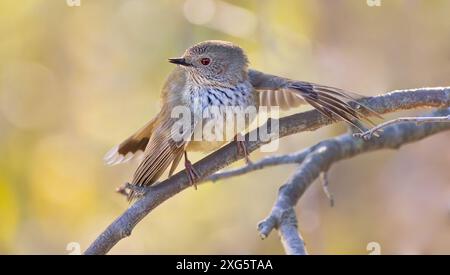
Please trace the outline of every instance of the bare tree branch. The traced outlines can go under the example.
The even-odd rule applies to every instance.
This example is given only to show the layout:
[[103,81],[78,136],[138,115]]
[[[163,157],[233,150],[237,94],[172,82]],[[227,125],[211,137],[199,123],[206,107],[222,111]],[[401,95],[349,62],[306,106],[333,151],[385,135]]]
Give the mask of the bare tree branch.
[[[274,228],[278,229],[286,254],[293,255],[305,255],[307,254],[304,242],[297,228],[297,218],[293,206],[288,207],[289,203],[285,200],[289,197],[284,193],[282,193],[280,188],[280,194],[278,198],[277,205],[273,207],[270,215],[258,224],[258,230],[263,239],[267,237]],[[298,180],[296,172],[283,186],[288,186]]]
[[[450,129],[450,123],[444,123],[426,124],[418,126],[414,123],[394,125],[386,127],[381,137],[366,141],[351,134],[347,134],[321,142],[310,148],[315,148],[304,159],[289,181],[280,187],[277,200],[268,217],[261,222],[258,228],[261,235],[266,236],[274,229],[278,228],[278,225],[284,223],[283,219],[290,213],[306,190],[323,172],[327,171],[332,164],[341,160],[353,157],[360,154],[382,149],[396,149],[405,144],[420,140],[436,133]],[[436,112],[432,115],[441,116],[450,115],[450,109],[445,109]]]
[[[378,144],[379,148],[383,148],[381,144],[394,144],[390,146],[384,145],[386,149],[419,139],[418,136],[425,137],[445,128],[449,124],[443,123],[432,127],[428,125],[417,126],[417,132],[410,125],[407,132],[410,136],[405,136],[398,126],[389,126],[381,138],[372,140],[366,144],[363,140],[352,136],[342,136],[326,143],[316,145],[312,151],[306,150],[300,154],[303,161],[296,173],[300,173],[300,179],[294,181],[285,188],[280,189],[280,195],[290,194],[281,207],[276,203],[273,210],[278,209],[284,213],[288,209],[287,205],[294,206],[304,191],[320,172],[331,165],[332,161],[328,160],[333,152],[342,158],[353,156],[355,151],[362,150],[371,144]],[[190,186],[189,181],[183,170],[170,178],[156,185],[149,187],[145,195],[131,206],[101,233],[85,252],[85,254],[105,254],[121,239],[130,235],[136,224],[161,203]],[[362,99],[361,103],[382,114],[402,110],[424,107],[444,108],[450,106],[450,87],[444,88],[427,88],[412,90],[397,91],[374,97]],[[324,117],[318,112],[314,110],[293,115],[279,119],[279,138],[304,131],[312,131],[332,123],[332,121]],[[200,177],[205,178],[243,157],[236,152],[236,144],[233,142],[193,164]],[[246,135],[247,148],[250,153],[266,143],[259,140],[255,141],[247,141],[250,134]],[[389,140],[391,130],[402,139]],[[282,223],[278,222],[264,231],[268,235],[273,228]],[[281,234],[292,231],[292,226],[283,227]],[[300,254],[298,250],[287,246],[294,254]],[[267,124],[267,131],[271,131],[271,119]],[[375,150],[376,146],[372,145],[367,151]],[[318,162],[324,164],[322,168],[316,166]],[[359,145],[355,148],[351,147],[352,142]],[[328,162],[320,159],[327,157]],[[338,148],[340,144],[343,148]],[[272,217],[272,212],[268,218]],[[350,149],[344,146],[350,146]]]
[[[295,212],[293,208],[292,208],[287,211],[283,213],[283,217],[279,217],[281,222],[278,228],[282,243],[287,255],[307,255],[307,251],[303,239],[298,230],[297,220]],[[260,232],[270,229],[263,227],[267,226],[268,222],[261,222],[258,226]],[[275,219],[273,222],[276,223]],[[265,237],[262,235],[263,239]]]

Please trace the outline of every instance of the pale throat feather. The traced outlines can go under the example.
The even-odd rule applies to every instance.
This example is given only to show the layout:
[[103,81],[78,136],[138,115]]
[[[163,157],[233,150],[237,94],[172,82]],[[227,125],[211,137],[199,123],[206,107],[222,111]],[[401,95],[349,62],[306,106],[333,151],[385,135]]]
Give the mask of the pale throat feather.
[[223,106],[238,106],[243,107],[254,106],[258,101],[255,96],[253,88],[250,82],[246,80],[243,80],[235,85],[228,85],[230,84],[214,81],[206,80],[201,76],[194,74],[189,74],[186,83],[186,88],[183,96],[185,104],[190,107],[194,115],[202,115],[203,111],[209,107],[214,106],[220,107]]
[[[223,112],[215,113],[208,113],[211,107],[218,107],[219,110],[223,110],[223,107],[239,107],[245,112],[247,107],[257,107],[258,100],[256,100],[253,88],[250,82],[244,80],[233,86],[222,83],[218,83],[207,81],[199,83],[199,76],[187,79],[184,99],[193,114],[194,119],[202,121],[201,125],[204,127],[207,123],[213,123],[223,121],[225,116]],[[188,149],[196,151],[207,151],[214,150],[223,145],[228,140],[221,140],[202,142],[193,141],[189,142]],[[231,132],[225,133],[228,138],[237,134],[245,130],[254,118],[253,116],[245,118],[249,121],[241,127],[237,127]],[[202,131],[202,128],[196,127],[195,131]]]

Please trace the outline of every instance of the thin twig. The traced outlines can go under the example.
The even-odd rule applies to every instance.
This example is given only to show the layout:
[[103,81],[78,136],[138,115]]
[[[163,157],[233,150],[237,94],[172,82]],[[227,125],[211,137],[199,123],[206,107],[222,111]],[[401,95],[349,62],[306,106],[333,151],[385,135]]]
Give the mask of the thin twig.
[[329,188],[328,171],[325,171],[321,173],[320,177],[322,184],[322,188],[329,201],[330,205],[330,207],[334,207],[334,198],[333,194],[329,191]]
[[237,168],[215,173],[208,177],[203,181],[210,181],[214,182],[220,180],[232,177],[234,177],[254,171],[263,169],[267,167],[280,165],[284,164],[288,164],[299,163],[303,161],[304,157],[308,154],[310,149],[302,151],[293,153],[292,154],[269,156],[262,158],[261,160],[255,161],[247,165]]
[[396,124],[407,122],[414,122],[418,125],[423,124],[421,123],[438,122],[450,122],[450,116],[443,116],[439,117],[404,117],[391,120],[380,124],[362,133],[356,133],[352,134],[356,137],[360,137],[363,138],[367,140],[369,139],[378,132],[384,128],[391,125]]

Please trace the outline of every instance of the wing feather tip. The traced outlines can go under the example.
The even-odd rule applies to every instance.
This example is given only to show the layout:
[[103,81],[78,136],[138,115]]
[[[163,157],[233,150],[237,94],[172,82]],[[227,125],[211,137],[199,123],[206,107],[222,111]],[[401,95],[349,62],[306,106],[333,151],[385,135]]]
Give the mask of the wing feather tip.
[[129,153],[126,155],[125,156],[119,153],[119,147],[120,146],[116,145],[108,151],[105,155],[103,159],[106,165],[111,166],[112,166],[129,161],[134,155],[135,154]]

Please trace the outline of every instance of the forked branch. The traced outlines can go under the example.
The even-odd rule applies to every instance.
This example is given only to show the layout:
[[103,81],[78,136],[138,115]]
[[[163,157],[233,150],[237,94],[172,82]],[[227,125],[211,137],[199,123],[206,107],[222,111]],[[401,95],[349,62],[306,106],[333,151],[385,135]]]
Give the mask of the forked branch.
[[[306,189],[321,172],[326,171],[333,162],[364,152],[385,148],[394,148],[450,128],[449,122],[448,123],[426,124],[418,126],[414,124],[393,125],[386,128],[381,138],[371,139],[366,142],[362,139],[350,135],[346,135],[322,142],[312,147],[290,155],[264,159],[240,170],[229,171],[228,174],[211,175],[243,157],[236,152],[236,146],[233,142],[195,163],[194,167],[201,177],[206,179],[210,176],[215,180],[248,172],[279,163],[301,163],[291,180],[280,188],[279,197],[283,198],[276,202],[267,220],[276,220],[268,224],[262,224],[259,228],[265,228],[262,233],[267,236],[273,228],[279,228],[287,253],[300,254],[304,247],[298,246],[301,238],[293,223],[284,223],[280,217],[290,212],[293,207]],[[166,200],[190,186],[189,181],[184,172],[182,171],[157,185],[150,187],[142,198],[132,205],[103,231],[84,253],[87,254],[105,254],[123,238],[129,236],[136,225],[155,208]],[[422,107],[445,108],[450,107],[450,87],[443,88],[426,88],[411,90],[397,91],[378,96],[362,99],[360,102],[381,114],[397,111]],[[318,112],[314,110],[308,112],[300,113],[279,119],[279,138],[305,131],[312,131],[332,123],[332,121],[324,117]],[[250,153],[267,142],[257,141],[247,141],[247,148]],[[438,116],[448,116],[450,113],[442,113]],[[267,128],[270,134],[270,123]]]

